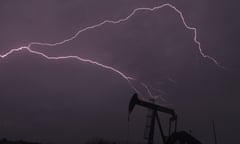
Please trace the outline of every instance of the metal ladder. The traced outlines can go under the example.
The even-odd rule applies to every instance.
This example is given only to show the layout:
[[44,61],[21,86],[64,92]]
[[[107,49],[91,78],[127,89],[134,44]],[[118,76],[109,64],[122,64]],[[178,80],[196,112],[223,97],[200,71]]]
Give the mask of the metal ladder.
[[[146,121],[144,131],[144,139],[147,140],[149,139],[150,127],[151,129],[152,124],[153,110],[152,109],[148,109],[146,117]],[[154,99],[150,99],[151,104],[152,103],[155,103]]]

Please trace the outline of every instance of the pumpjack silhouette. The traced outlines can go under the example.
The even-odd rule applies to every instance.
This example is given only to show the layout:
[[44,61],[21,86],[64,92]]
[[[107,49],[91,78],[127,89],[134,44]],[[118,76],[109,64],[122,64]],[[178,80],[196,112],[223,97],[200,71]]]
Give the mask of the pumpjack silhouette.
[[[150,129],[148,139],[148,144],[153,144],[154,136],[155,121],[157,120],[157,122],[160,132],[162,139],[164,144],[202,144],[201,142],[189,134],[185,131],[177,131],[177,115],[174,110],[169,108],[158,105],[150,102],[144,101],[139,99],[137,93],[135,93],[132,97],[129,104],[129,110],[128,108],[129,113],[129,117],[135,106],[136,105],[138,105],[149,109],[152,110],[151,121],[150,125]],[[169,120],[169,127],[168,136],[165,135],[159,118],[158,112],[162,112],[171,115],[170,119]],[[172,125],[174,126],[173,131],[172,133]]]

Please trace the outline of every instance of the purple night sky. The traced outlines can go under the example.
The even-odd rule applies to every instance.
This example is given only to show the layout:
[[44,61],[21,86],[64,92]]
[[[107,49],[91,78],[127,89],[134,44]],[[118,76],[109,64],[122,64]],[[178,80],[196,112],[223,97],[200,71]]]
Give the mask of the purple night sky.
[[[165,0],[57,0],[41,1],[27,0],[18,1],[10,0],[1,0],[0,5],[0,57],[0,107],[0,138],[15,140],[21,139],[31,141],[62,144],[69,143],[83,143],[94,138],[99,137],[115,141],[123,141],[127,140],[144,142],[143,135],[147,110],[139,107],[135,110],[131,117],[128,137],[128,129],[127,112],[129,100],[134,92],[131,84],[141,92],[144,99],[149,98],[147,90],[141,85],[141,81],[147,85],[153,95],[160,95],[159,104],[175,109],[179,117],[178,129],[187,131],[206,144],[214,143],[211,121],[215,120],[218,144],[235,143],[240,143],[238,136],[240,128],[240,97],[239,84],[240,78],[239,74],[240,70],[238,34],[240,30],[238,1],[229,3],[222,0],[205,0],[197,1],[187,0],[183,1]],[[201,42],[202,53],[215,59],[204,58],[199,51],[198,45],[194,39],[194,31],[186,28],[179,14],[173,8],[165,7],[152,11],[138,11],[127,20],[116,24],[108,23],[81,33],[73,40],[56,46],[32,45],[30,50],[45,54],[49,57],[70,56],[77,56],[84,59],[89,59],[120,71],[125,75],[135,79],[129,82],[121,75],[111,69],[72,58],[56,60],[49,60],[42,56],[30,52],[26,49],[14,52],[4,57],[10,50],[25,46],[32,42],[51,43],[60,42],[71,37],[80,30],[107,20],[117,21],[126,17],[137,8],[151,8],[159,6],[169,3],[181,11],[188,25],[197,29],[197,40]],[[155,141],[159,141],[158,134]],[[218,66],[213,60],[217,60]]]

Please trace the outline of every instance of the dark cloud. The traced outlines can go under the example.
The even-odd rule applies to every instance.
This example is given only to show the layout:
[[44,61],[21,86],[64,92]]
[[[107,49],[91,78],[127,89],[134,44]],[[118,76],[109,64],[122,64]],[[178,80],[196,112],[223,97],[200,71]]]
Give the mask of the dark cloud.
[[[198,38],[205,53],[217,59],[225,68],[221,68],[215,65],[211,60],[202,58],[193,39],[193,32],[185,28],[179,16],[171,8],[165,8],[152,12],[139,12],[127,22],[114,25],[110,24],[83,33],[74,40],[61,46],[53,47],[33,46],[33,49],[44,52],[51,56],[68,55],[77,55],[85,58],[89,58],[114,67],[133,77],[167,93],[164,97],[168,102],[160,102],[176,109],[179,115],[179,128],[187,130],[191,129],[193,135],[206,143],[213,143],[212,137],[211,120],[215,120],[217,128],[217,135],[220,143],[239,143],[237,136],[239,128],[238,84],[239,80],[239,48],[238,39],[239,26],[237,2],[228,3],[224,1],[201,1],[197,2],[187,1],[181,2],[169,1],[181,10],[185,16],[188,24],[198,28]],[[0,137],[58,143],[72,143],[83,142],[93,137],[104,137],[108,139],[123,140],[127,138],[127,108],[129,99],[134,92],[125,79],[113,72],[94,65],[71,59],[58,61],[52,60],[48,61],[42,57],[31,54],[26,51],[21,51],[0,60],[0,111],[1,115],[0,124]],[[0,53],[2,54],[13,48],[25,45],[32,41],[49,42],[54,42],[62,40],[71,36],[78,30],[100,22],[105,19],[117,19],[125,17],[136,7],[152,7],[164,3],[164,1],[116,1],[110,0],[98,1],[94,0],[76,1],[21,1],[4,0],[0,5]],[[131,118],[130,128],[130,139],[142,140],[146,110],[137,107]]]

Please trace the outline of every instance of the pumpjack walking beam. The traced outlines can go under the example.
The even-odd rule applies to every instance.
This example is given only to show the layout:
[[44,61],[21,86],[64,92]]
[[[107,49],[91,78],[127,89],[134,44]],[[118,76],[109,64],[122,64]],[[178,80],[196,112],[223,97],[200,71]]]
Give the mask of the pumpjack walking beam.
[[134,107],[136,104],[141,106],[146,107],[150,109],[151,109],[162,112],[167,113],[173,116],[171,117],[174,119],[176,119],[176,116],[175,111],[169,108],[164,107],[162,106],[147,102],[143,101],[138,99],[138,97],[137,93],[135,93],[132,98],[129,104],[129,113],[131,113],[134,108]]
[[148,144],[153,144],[154,129],[155,125],[155,121],[157,118],[157,121],[160,131],[163,141],[164,144],[168,143],[167,142],[165,138],[165,137],[160,121],[158,114],[158,111],[169,114],[172,116],[169,120],[169,137],[171,133],[171,126],[173,121],[175,121],[175,127],[174,132],[176,132],[177,122],[177,114],[176,116],[175,111],[169,108],[164,107],[159,105],[157,105],[153,103],[143,101],[139,99],[137,94],[135,93],[132,98],[129,104],[129,113],[130,115],[136,105],[139,105],[153,110],[153,114],[152,114],[150,130],[149,135]]
[[[153,111],[151,119],[150,133],[149,134],[148,144],[153,144],[154,129],[155,125],[155,121],[156,119],[160,130],[161,136],[164,144],[174,144],[178,143],[194,144],[202,144],[201,142],[186,132],[185,131],[181,131],[177,132],[176,130],[177,126],[177,116],[174,110],[158,105],[138,99],[138,95],[135,93],[132,98],[129,104],[129,116],[133,110],[136,104],[147,108],[152,110]],[[158,110],[160,112],[166,113],[171,115],[170,119],[169,120],[169,135],[166,140],[166,138],[164,134],[158,114]],[[171,133],[171,128],[172,122],[175,122],[175,126],[174,131],[175,132]]]

